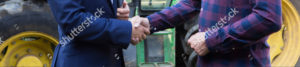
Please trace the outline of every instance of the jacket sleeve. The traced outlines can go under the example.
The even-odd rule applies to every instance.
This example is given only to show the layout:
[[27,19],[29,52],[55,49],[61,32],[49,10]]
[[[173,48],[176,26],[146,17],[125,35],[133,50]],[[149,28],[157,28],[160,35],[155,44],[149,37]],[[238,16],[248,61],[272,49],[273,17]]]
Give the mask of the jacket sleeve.
[[149,21],[151,25],[150,24],[151,28],[151,32],[157,32],[155,31],[163,30],[167,28],[171,28],[175,26],[183,23],[183,22],[188,20],[191,19],[191,18],[196,16],[200,12],[201,4],[201,0],[181,0],[180,2],[175,5],[171,7],[166,8],[159,12],[157,12],[153,14],[148,16]]
[[214,33],[206,32],[206,35],[211,35],[209,36],[205,36],[207,37],[206,41],[207,47],[208,47],[210,51],[216,51],[222,53],[226,53],[230,52],[236,48],[240,48],[244,46],[248,46],[255,45],[255,42],[257,42],[261,40],[264,40],[268,35],[281,29],[281,14],[282,16],[281,9],[281,0],[255,0],[255,4],[253,8],[252,9],[252,13],[242,19],[239,20],[222,28],[221,28],[215,32]]
[[52,9],[52,11],[57,21],[62,32],[61,33],[65,34],[68,36],[74,36],[74,41],[82,41],[92,43],[111,43],[116,46],[119,46],[126,49],[130,42],[131,38],[131,31],[132,29],[131,22],[127,21],[110,18],[103,18],[100,16],[106,12],[101,12],[102,9],[94,9],[98,11],[98,13],[93,13],[87,12],[87,11],[86,7],[82,6],[81,4],[83,0],[47,0],[50,5]]

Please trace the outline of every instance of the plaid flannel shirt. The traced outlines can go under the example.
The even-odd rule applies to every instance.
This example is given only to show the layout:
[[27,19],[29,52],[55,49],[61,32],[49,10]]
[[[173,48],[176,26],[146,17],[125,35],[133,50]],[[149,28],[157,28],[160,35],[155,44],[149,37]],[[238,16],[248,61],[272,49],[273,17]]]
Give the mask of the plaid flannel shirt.
[[210,53],[204,56],[198,56],[197,66],[200,67],[218,67],[222,66],[229,67],[246,67],[252,66],[257,67],[267,67],[271,66],[269,54],[269,46],[266,42],[268,35],[277,31],[281,29],[282,19],[281,4],[281,0],[181,0],[180,2],[173,6],[165,9],[152,15],[148,16],[151,26],[151,32],[162,30],[169,28],[174,27],[186,21],[195,16],[199,13],[199,32],[206,32],[206,43]]

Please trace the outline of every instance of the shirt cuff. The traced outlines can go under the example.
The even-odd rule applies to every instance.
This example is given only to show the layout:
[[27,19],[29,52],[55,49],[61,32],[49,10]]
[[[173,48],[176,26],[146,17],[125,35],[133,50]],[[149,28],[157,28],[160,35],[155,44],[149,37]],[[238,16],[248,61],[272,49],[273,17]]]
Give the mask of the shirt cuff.
[[209,51],[217,53],[229,53],[230,51],[229,52],[227,47],[226,49],[226,45],[225,47],[223,43],[223,38],[227,37],[226,36],[226,35],[223,29],[221,29],[217,31],[212,33],[213,32],[206,32],[205,35],[206,40],[205,41],[206,45],[209,50]]

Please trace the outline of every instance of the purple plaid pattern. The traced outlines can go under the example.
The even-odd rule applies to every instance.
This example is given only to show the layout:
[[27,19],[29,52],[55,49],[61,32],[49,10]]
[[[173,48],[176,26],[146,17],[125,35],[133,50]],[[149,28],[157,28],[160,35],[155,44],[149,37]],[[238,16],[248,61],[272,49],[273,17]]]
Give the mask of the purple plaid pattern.
[[199,56],[197,64],[198,67],[212,67],[218,67],[222,66],[229,67],[243,66],[250,67],[248,66],[270,67],[269,46],[266,42],[268,35],[277,31],[281,28],[282,15],[281,10],[281,0],[201,0],[182,0],[177,4],[173,6],[151,15],[148,18],[151,24],[151,31],[153,32],[170,28],[182,23],[187,20],[199,13],[199,31],[206,32],[206,44],[210,51],[210,53],[205,56]]

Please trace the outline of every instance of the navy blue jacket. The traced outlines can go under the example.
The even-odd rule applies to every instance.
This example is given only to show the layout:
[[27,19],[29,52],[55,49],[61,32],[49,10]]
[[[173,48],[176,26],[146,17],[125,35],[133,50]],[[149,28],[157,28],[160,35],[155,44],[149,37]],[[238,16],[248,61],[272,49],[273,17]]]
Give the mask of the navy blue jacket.
[[54,55],[52,62],[52,67],[106,67],[119,67],[124,66],[124,62],[123,58],[122,49],[126,49],[130,43],[132,27],[130,21],[120,20],[116,19],[116,11],[118,4],[118,0],[113,0],[113,5],[110,0],[47,0],[55,17],[58,23],[58,29],[60,38],[59,39],[59,45],[55,48]]

